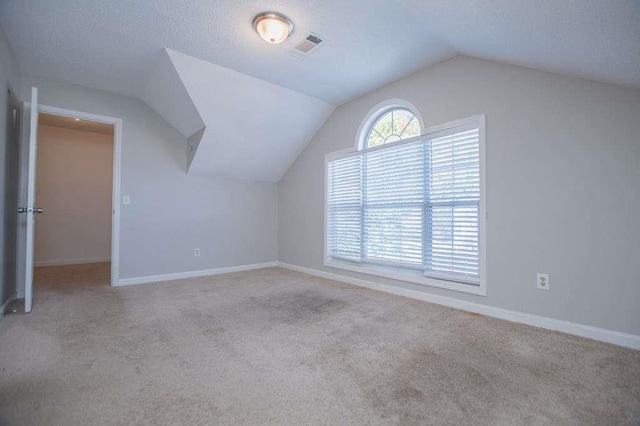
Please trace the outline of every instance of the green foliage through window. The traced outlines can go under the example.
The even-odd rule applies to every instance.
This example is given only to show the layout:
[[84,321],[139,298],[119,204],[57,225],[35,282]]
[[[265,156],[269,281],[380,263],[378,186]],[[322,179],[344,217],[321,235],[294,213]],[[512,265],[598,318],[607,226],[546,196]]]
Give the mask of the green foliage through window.
[[420,136],[421,129],[417,118],[409,110],[402,108],[395,108],[381,115],[375,122],[371,128],[367,137],[366,147],[369,148],[404,139]]

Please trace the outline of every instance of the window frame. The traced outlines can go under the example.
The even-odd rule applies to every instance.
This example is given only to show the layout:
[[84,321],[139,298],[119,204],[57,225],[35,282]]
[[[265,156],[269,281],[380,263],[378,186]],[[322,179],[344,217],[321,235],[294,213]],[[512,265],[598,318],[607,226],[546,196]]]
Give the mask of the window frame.
[[[426,128],[421,123],[422,135],[397,141],[370,148],[364,147],[369,128],[362,124],[360,129],[356,147],[326,154],[324,172],[324,238],[323,263],[325,267],[335,268],[370,275],[423,285],[440,288],[483,296],[487,296],[487,243],[486,168],[486,148],[485,113]],[[450,129],[466,125],[477,125],[479,136],[480,199],[478,216],[479,226],[478,236],[479,264],[479,283],[461,278],[452,278],[448,276],[440,276],[436,273],[429,273],[427,277],[423,271],[390,265],[351,262],[347,260],[340,260],[330,257],[328,243],[328,220],[329,216],[328,195],[328,178],[329,162],[336,160],[418,141],[427,138],[432,139],[446,134]],[[380,115],[397,106],[396,104],[371,116],[367,116],[362,123],[374,123]],[[420,115],[411,110],[421,120]]]

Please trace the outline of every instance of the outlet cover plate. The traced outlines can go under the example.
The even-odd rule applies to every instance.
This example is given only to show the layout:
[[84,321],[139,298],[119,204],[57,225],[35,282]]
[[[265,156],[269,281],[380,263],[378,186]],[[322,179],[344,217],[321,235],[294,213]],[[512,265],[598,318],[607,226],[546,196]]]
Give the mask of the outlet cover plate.
[[539,273],[537,273],[537,287],[538,289],[549,290],[550,281],[549,280],[549,274]]

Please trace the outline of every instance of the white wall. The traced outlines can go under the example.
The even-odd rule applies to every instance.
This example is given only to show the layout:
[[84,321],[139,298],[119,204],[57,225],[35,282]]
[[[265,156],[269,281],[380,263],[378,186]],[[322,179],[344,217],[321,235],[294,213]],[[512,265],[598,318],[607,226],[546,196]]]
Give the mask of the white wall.
[[[610,85],[476,59],[457,57],[422,71],[339,107],[321,129],[279,183],[279,260],[296,265],[536,315],[640,335],[640,317],[638,306],[640,299],[640,149],[640,90]],[[415,104],[422,113],[427,127],[486,112],[487,162],[487,297],[477,296],[352,273],[323,266],[323,170],[325,153],[353,147],[360,122],[374,105],[388,98],[403,98]],[[536,272],[550,273],[550,291],[536,290]]]
[[44,214],[36,215],[35,252],[35,266],[109,261],[111,256],[112,185],[113,167],[113,135],[41,125],[38,130],[37,174],[36,185],[36,205],[45,209]]
[[0,139],[2,143],[0,150],[0,185],[3,195],[0,199],[0,256],[2,263],[0,270],[1,289],[0,294],[0,306],[6,302],[15,292],[16,250],[16,211],[17,205],[18,163],[19,151],[17,142],[9,133],[7,127],[7,89],[11,89],[15,96],[19,100],[21,89],[21,78],[20,71],[14,59],[4,33],[0,27]]
[[[277,185],[272,183],[256,183],[247,181],[220,179],[209,176],[191,176],[186,174],[186,139],[141,101],[136,99],[69,84],[25,77],[23,87],[24,93],[32,86],[39,87],[40,104],[122,118],[123,124],[121,194],[131,196],[131,205],[121,207],[120,252],[120,278],[130,278],[269,262],[277,260]],[[194,248],[201,248],[201,257],[194,257]]]

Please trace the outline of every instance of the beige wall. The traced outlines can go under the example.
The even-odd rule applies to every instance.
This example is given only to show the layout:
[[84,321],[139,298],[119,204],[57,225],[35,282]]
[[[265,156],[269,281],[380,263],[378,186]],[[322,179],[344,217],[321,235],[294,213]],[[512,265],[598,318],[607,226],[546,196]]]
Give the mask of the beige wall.
[[45,213],[36,216],[35,260],[36,265],[49,264],[70,264],[109,260],[111,248],[112,171],[113,157],[113,136],[97,133],[41,125],[39,129],[37,161],[36,206],[44,208]]

